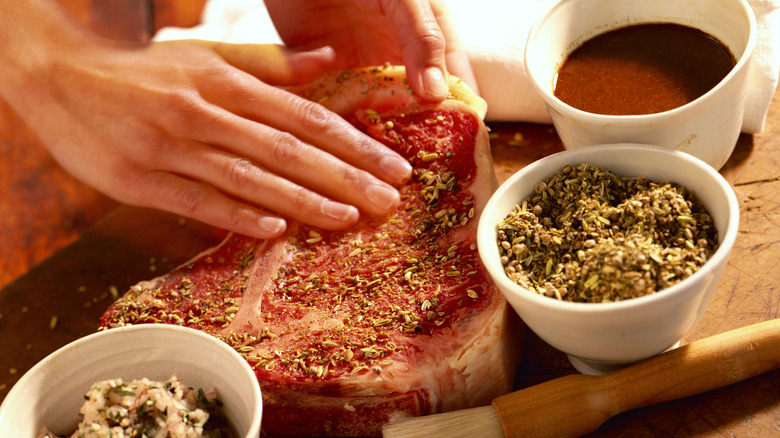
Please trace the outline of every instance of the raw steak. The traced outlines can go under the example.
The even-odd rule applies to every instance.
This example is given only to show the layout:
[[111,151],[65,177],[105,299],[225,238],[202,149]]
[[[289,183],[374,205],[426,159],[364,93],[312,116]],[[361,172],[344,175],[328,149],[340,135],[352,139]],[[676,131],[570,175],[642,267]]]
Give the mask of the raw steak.
[[475,234],[479,213],[495,187],[487,130],[482,121],[485,103],[457,80],[451,79],[452,98],[435,105],[419,104],[406,85],[403,68],[382,67],[334,73],[294,92],[329,107],[378,140],[407,157],[414,167],[413,179],[401,188],[402,206],[389,217],[363,217],[357,226],[347,231],[330,232],[292,223],[285,237],[264,242],[232,234],[218,246],[164,276],[137,285],[110,307],[101,321],[101,329],[140,323],[167,323],[199,328],[224,340],[242,354],[255,369],[264,395],[264,432],[274,435],[326,435],[349,436],[379,435],[381,426],[390,418],[421,415],[486,404],[511,389],[522,338],[516,334],[512,312],[489,279],[478,257]]

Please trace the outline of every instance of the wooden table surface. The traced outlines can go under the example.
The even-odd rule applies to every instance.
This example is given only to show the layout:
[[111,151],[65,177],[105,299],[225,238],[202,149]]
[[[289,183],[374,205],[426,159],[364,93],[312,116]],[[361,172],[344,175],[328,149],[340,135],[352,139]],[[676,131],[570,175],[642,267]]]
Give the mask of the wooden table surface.
[[[122,293],[129,285],[166,271],[220,240],[220,230],[163,213],[120,205],[73,179],[54,162],[37,139],[4,101],[0,100],[0,299],[0,401],[24,372],[57,348],[96,329],[98,317],[117,293]],[[740,201],[740,232],[728,266],[713,301],[683,343],[777,317],[780,299],[780,190],[780,93],[775,94],[765,131],[755,135],[742,135],[731,158],[721,172],[733,186]],[[757,437],[780,436],[780,370],[720,390],[619,415],[600,428],[593,436],[698,437]],[[155,31],[165,25],[196,25],[204,0],[61,0],[78,18],[104,37],[146,42]],[[551,126],[520,123],[490,124],[496,172],[501,181],[530,162],[563,149]],[[525,356],[518,372],[518,388],[575,372],[564,356],[527,331]]]

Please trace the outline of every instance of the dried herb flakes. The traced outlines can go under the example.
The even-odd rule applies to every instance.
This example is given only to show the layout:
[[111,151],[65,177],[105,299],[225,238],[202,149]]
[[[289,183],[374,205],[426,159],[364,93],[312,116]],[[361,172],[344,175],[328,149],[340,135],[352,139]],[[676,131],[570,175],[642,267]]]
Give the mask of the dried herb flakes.
[[674,182],[657,183],[642,177],[623,177],[588,163],[574,167],[567,166],[548,179],[537,184],[533,194],[520,202],[506,218],[498,224],[498,245],[503,266],[508,277],[520,285],[536,293],[566,301],[599,303],[619,301],[655,293],[684,279],[700,268],[718,248],[717,231],[709,214],[692,192]]

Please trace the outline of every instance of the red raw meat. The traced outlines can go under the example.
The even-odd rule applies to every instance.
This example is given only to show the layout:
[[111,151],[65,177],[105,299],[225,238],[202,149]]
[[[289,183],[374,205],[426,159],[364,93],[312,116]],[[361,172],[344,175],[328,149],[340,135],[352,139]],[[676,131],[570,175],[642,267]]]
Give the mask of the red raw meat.
[[264,394],[264,432],[275,435],[379,436],[381,425],[393,417],[422,415],[485,404],[511,389],[523,336],[517,336],[514,315],[488,277],[477,255],[476,228],[479,214],[496,185],[490,154],[487,130],[482,121],[485,103],[456,80],[451,80],[452,98],[432,106],[418,103],[406,85],[403,68],[383,67],[332,74],[295,92],[331,108],[375,138],[407,157],[415,169],[411,181],[400,189],[403,204],[389,217],[363,217],[355,228],[337,233],[292,223],[285,237],[265,242],[231,234],[221,244],[166,275],[135,286],[108,309],[101,322],[101,329],[137,323],[167,323],[199,328],[228,342],[254,366]]

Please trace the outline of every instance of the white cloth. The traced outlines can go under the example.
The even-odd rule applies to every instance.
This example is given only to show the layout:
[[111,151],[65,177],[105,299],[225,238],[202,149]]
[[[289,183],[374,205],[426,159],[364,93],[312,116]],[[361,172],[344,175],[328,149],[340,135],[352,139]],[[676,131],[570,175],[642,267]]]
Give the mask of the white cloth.
[[[523,54],[528,32],[536,18],[556,0],[481,0],[447,0],[458,34],[468,53],[482,96],[488,103],[487,121],[520,121],[542,123],[550,122],[544,103],[531,86],[523,64]],[[191,28],[163,28],[155,35],[155,40],[165,40],[193,38],[238,43],[282,43],[261,0],[207,0],[200,24]],[[758,22],[758,40],[749,75],[749,81],[742,132],[757,133],[763,130],[768,110],[777,85],[780,71],[780,0],[750,0]]]

